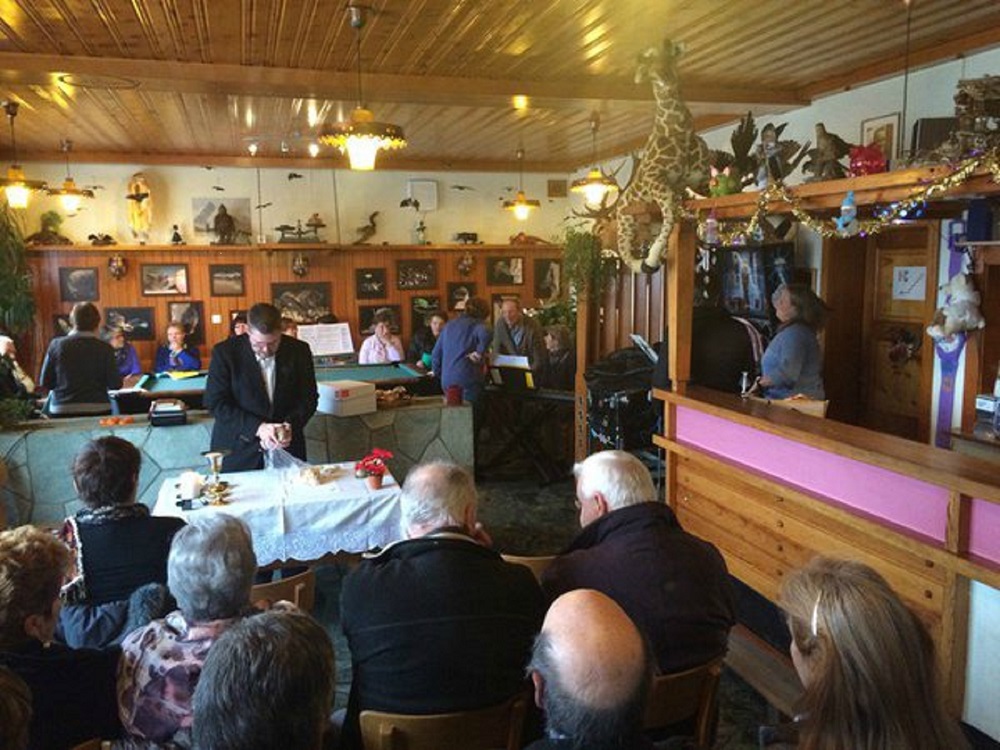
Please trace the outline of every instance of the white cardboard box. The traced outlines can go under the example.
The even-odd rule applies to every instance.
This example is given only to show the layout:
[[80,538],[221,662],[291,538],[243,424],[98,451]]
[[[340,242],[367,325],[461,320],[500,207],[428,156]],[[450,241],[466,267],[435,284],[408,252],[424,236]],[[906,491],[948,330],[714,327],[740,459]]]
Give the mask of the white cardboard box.
[[319,397],[318,411],[338,416],[352,416],[376,412],[375,386],[373,383],[349,380],[341,380],[318,383]]

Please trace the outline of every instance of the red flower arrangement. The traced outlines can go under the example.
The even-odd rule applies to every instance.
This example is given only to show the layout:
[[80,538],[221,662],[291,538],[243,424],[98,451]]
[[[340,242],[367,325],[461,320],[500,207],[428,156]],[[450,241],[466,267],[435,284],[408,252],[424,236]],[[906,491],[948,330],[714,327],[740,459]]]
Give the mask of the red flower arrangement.
[[385,461],[394,457],[391,451],[375,448],[373,451],[355,464],[355,474],[357,477],[378,476],[382,476],[388,471]]

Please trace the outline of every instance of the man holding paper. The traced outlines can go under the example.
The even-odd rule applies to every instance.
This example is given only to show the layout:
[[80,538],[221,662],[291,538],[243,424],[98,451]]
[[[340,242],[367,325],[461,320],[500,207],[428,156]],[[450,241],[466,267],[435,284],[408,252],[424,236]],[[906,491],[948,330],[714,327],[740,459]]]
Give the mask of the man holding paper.
[[518,300],[514,298],[503,299],[501,307],[501,315],[495,325],[492,347],[495,354],[526,356],[530,369],[538,371],[544,364],[546,356],[543,330],[537,321],[523,314]]

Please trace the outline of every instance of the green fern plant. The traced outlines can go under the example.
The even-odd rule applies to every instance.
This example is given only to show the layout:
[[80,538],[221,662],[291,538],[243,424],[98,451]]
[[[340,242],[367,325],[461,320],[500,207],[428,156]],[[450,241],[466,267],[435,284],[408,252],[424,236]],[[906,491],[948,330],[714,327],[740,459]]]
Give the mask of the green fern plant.
[[561,243],[563,247],[563,267],[564,279],[570,285],[573,296],[577,291],[584,290],[593,293],[599,293],[603,290],[617,271],[617,263],[613,255],[606,254],[602,251],[600,239],[588,229],[577,226],[567,226]]
[[10,334],[19,334],[28,329],[33,321],[35,313],[31,273],[27,261],[24,236],[18,215],[4,202],[0,211],[0,325]]

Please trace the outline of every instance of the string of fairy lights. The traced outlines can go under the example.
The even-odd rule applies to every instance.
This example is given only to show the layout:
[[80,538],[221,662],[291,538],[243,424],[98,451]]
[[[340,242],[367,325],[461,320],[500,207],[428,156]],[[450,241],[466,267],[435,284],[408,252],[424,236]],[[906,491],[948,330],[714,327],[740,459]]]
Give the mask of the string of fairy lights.
[[994,182],[1000,184],[1000,151],[992,149],[981,154],[963,160],[951,171],[920,186],[907,198],[876,207],[871,218],[854,220],[850,222],[811,215],[803,206],[803,202],[793,190],[780,182],[772,183],[759,193],[755,213],[747,221],[716,219],[712,214],[701,216],[684,208],[678,200],[674,207],[674,217],[697,221],[698,235],[707,245],[739,245],[763,241],[764,235],[762,223],[768,215],[768,206],[779,202],[787,204],[787,211],[802,225],[825,238],[874,235],[896,221],[919,216],[930,200],[944,197],[977,174],[988,172]]

